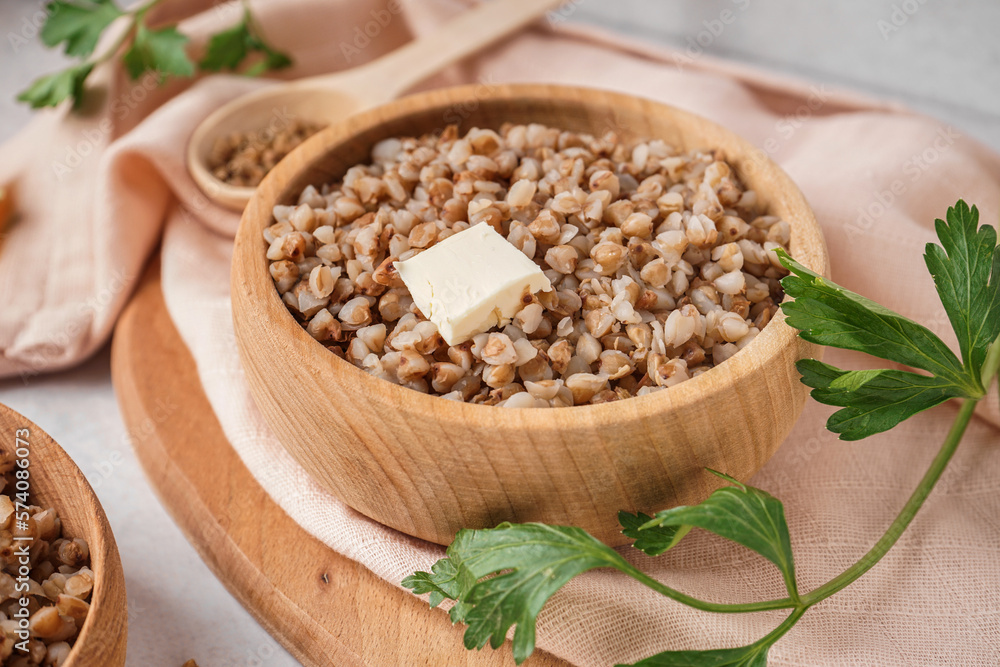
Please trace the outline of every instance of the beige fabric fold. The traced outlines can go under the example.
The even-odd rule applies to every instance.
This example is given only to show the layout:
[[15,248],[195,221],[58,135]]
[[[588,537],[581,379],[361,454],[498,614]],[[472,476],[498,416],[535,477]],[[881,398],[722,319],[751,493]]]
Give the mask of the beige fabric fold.
[[[308,531],[395,585],[412,570],[428,568],[444,551],[360,517],[322,489],[285,453],[252,403],[235,350],[228,289],[229,261],[237,216],[214,207],[198,192],[183,168],[183,144],[197,122],[219,104],[261,83],[225,76],[153,93],[99,137],[89,155],[58,183],[50,165],[135,89],[108,69],[108,100],[87,119],[47,113],[1,150],[0,177],[19,175],[23,211],[0,254],[4,306],[0,315],[0,374],[32,373],[76,363],[104,341],[164,223],[163,284],[169,310],[195,358],[208,397],[233,446],[268,494]],[[946,124],[847,93],[764,75],[739,65],[638,46],[595,31],[541,26],[444,73],[425,86],[465,82],[545,81],[612,88],[664,101],[714,119],[749,138],[789,172],[811,201],[829,241],[835,280],[928,325],[955,343],[921,258],[923,245],[933,239],[933,221],[960,197],[977,204],[989,222],[1000,212],[1000,158]],[[995,665],[1000,663],[1000,498],[1000,408],[994,394],[973,423],[955,460],[911,528],[888,557],[858,583],[815,608],[771,651],[773,665]],[[816,587],[856,559],[881,535],[928,465],[956,413],[953,405],[940,406],[887,433],[859,443],[841,443],[822,426],[831,409],[811,402],[790,438],[752,482],[785,501],[802,590]],[[583,574],[553,598],[538,620],[538,646],[580,666],[632,661],[666,649],[734,646],[754,641],[777,625],[781,613],[723,616],[697,612],[659,597],[614,571]],[[723,541],[698,532],[668,555],[653,560],[626,548],[621,553],[659,579],[694,595],[716,601],[747,601],[781,596],[782,584],[771,564]],[[341,47],[382,3],[374,1],[273,0],[256,4],[276,43],[294,52],[300,64],[290,77],[344,66]],[[457,0],[414,0],[353,63],[372,58],[466,7]],[[185,21],[184,30],[203,35],[232,20],[223,10],[210,9]],[[864,356],[830,350],[826,360],[849,368],[873,363]]]

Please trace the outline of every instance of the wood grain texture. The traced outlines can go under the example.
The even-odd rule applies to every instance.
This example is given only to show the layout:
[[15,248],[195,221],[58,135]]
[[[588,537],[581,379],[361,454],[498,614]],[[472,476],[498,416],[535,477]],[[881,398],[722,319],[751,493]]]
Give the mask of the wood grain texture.
[[[307,667],[406,666],[410,665],[488,667],[513,664],[509,643],[499,650],[467,651],[462,647],[463,628],[451,626],[446,614],[429,608],[427,603],[383,581],[362,566],[334,552],[299,527],[270,498],[250,474],[228,442],[200,386],[194,361],[173,325],[161,294],[158,263],[151,268],[116,327],[112,351],[112,375],[127,428],[154,429],[150,436],[135,440],[136,454],[161,501],[209,567],[270,634]],[[538,651],[525,665],[540,667],[569,667],[566,663]],[[165,399],[179,408],[166,420],[159,411]]]
[[15,433],[20,429],[29,429],[30,490],[39,506],[55,508],[62,523],[64,535],[84,538],[88,543],[95,580],[89,613],[64,667],[120,667],[125,664],[128,620],[125,581],[118,550],[104,511],[85,476],[60,446],[38,426],[0,403],[0,432],[3,438],[1,446],[5,449],[15,447]]
[[292,203],[306,185],[334,181],[352,165],[368,160],[371,147],[382,138],[426,133],[457,122],[463,131],[473,126],[498,128],[503,122],[539,122],[572,130],[662,139],[683,149],[719,148],[748,186],[758,192],[771,211],[792,224],[791,253],[814,270],[828,274],[828,258],[820,229],[803,196],[785,173],[745,140],[703,118],[652,101],[604,91],[545,85],[513,85],[488,88],[467,86],[419,94],[364,113],[314,136],[273,170],[246,209],[236,241],[232,278],[234,330],[255,402],[285,447],[315,479],[353,508],[400,531],[442,544],[450,543],[457,529],[491,527],[503,521],[536,521],[580,526],[612,545],[624,543],[616,519],[618,509],[649,511],[702,500],[717,484],[702,468],[717,468],[745,481],[765,463],[789,432],[804,405],[808,389],[799,383],[794,361],[822,352],[801,340],[778,316],[747,348],[721,366],[664,392],[601,405],[554,409],[507,410],[443,400],[379,380],[335,356],[310,337],[285,308],[269,276],[262,230],[270,223],[273,205]]

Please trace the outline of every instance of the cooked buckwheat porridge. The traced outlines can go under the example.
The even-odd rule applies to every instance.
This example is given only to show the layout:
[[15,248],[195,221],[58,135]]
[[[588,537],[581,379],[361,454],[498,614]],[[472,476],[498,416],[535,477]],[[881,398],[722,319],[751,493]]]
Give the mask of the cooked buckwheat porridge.
[[[24,499],[17,489],[17,474],[19,470],[13,450],[4,449],[0,451],[0,631],[0,667],[59,667],[65,663],[89,613],[95,578],[90,566],[90,552],[86,540],[64,535],[61,521],[55,509],[35,505],[36,498]],[[23,551],[27,551],[30,572],[25,576]],[[22,521],[24,512],[29,517]]]
[[[775,315],[783,294],[778,280],[785,274],[773,250],[789,246],[789,223],[762,213],[755,191],[745,189],[719,151],[681,152],[660,140],[624,142],[611,132],[599,137],[533,124],[503,126],[500,130],[472,129],[462,137],[454,125],[435,135],[386,139],[373,147],[370,164],[351,167],[340,182],[304,189],[296,206],[275,206],[273,224],[264,231],[271,275],[284,303],[309,334],[338,356],[377,377],[450,400],[509,407],[557,407],[608,402],[659,391],[710,370],[743,349]],[[543,270],[553,289],[523,296],[521,309],[510,319],[460,344],[450,345],[415,305],[395,265],[478,223],[489,225]]]

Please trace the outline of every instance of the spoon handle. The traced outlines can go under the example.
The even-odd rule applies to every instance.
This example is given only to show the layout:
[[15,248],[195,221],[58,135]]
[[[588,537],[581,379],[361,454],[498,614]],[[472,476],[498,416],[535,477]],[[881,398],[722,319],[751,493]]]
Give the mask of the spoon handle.
[[462,14],[434,32],[420,37],[360,68],[358,74],[363,74],[369,98],[377,102],[389,101],[412,86],[447,66],[483,49],[503,37],[536,20],[547,11],[566,0],[488,0]]

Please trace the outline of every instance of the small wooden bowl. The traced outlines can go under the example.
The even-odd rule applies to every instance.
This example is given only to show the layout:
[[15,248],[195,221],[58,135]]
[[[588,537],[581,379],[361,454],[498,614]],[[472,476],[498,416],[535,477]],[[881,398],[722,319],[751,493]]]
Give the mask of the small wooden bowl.
[[720,148],[748,187],[755,189],[771,211],[792,225],[791,254],[817,272],[828,274],[828,259],[822,233],[805,199],[787,175],[747,141],[704,119],[659,103],[607,91],[544,85],[507,85],[490,88],[467,86],[418,94],[356,116],[313,137],[270,172],[245,211],[236,241],[232,275],[233,312],[237,341],[249,385],[257,405],[284,446],[317,481],[357,511],[401,531],[442,545],[451,542],[457,529],[491,527],[503,521],[535,521],[580,526],[611,545],[625,542],[616,520],[618,509],[650,511],[699,501],[718,485],[705,466],[747,480],[770,458],[797,420],[808,394],[793,366],[796,360],[821,354],[777,317],[742,351],[712,371],[662,392],[606,404],[554,409],[506,409],[442,400],[373,377],[330,353],[298,324],[282,302],[269,275],[262,232],[270,224],[273,205],[293,203],[303,188],[337,180],[352,165],[369,161],[372,145],[387,137],[423,134],[456,122],[463,131],[475,126],[498,128],[503,122],[539,122],[564,129],[602,134],[611,128],[623,137],[659,138],[683,149]]
[[2,448],[15,447],[15,433],[20,429],[29,429],[30,493],[40,506],[55,508],[62,523],[64,536],[86,539],[90,550],[91,565],[95,578],[88,616],[63,667],[120,667],[125,664],[128,620],[125,581],[118,550],[104,511],[85,476],[60,446],[35,424],[0,403],[0,431],[3,435]]

